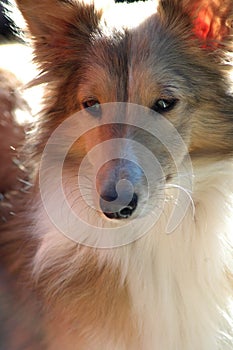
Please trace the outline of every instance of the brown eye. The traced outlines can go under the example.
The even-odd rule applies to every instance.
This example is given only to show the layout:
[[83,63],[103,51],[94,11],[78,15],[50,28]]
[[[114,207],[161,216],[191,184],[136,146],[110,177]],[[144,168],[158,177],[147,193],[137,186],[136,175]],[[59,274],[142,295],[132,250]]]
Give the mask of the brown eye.
[[83,108],[88,110],[87,111],[87,112],[96,117],[100,117],[102,113],[101,105],[100,105],[99,101],[94,99],[89,99],[91,100],[84,101],[82,104]]
[[167,112],[174,108],[177,102],[177,99],[160,99],[155,102],[155,103],[152,107],[153,110],[159,113]]

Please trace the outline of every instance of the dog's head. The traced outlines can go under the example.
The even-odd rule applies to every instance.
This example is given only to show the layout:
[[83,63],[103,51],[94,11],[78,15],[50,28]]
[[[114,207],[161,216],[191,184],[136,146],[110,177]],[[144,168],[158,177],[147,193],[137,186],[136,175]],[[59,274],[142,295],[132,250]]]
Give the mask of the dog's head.
[[[231,0],[189,0],[164,0],[154,3],[121,6],[114,5],[112,12],[107,8],[108,16],[93,3],[71,0],[43,0],[36,2],[32,0],[17,0],[18,5],[24,16],[34,40],[35,58],[41,69],[41,81],[47,83],[46,109],[41,127],[43,131],[37,137],[41,146],[45,144],[51,132],[74,112],[83,111],[77,119],[78,126],[95,121],[95,127],[84,133],[72,147],[69,153],[70,161],[75,161],[99,144],[105,145],[100,149],[99,156],[95,154],[89,160],[93,165],[98,158],[97,168],[102,161],[104,166],[99,167],[97,177],[97,189],[101,197],[100,207],[107,217],[116,219],[131,217],[137,210],[141,211],[140,203],[147,195],[145,190],[147,179],[138,161],[145,157],[142,151],[136,151],[132,141],[140,143],[155,156],[162,169],[154,178],[154,183],[159,183],[161,177],[168,183],[189,153],[193,159],[197,156],[229,156],[233,149],[233,123],[232,114],[233,102],[230,89],[230,77],[232,40],[233,5]],[[165,144],[150,134],[149,126],[143,130],[143,125],[135,125],[132,117],[136,114],[140,116],[145,124],[159,117],[169,122],[183,139],[185,146],[176,151],[175,162]],[[146,7],[154,8],[150,16],[134,26],[118,28],[109,23],[109,18],[121,16],[123,10],[126,19],[144,11]],[[123,138],[122,144],[106,146],[105,141]],[[126,185],[117,195],[117,184],[126,180]],[[176,139],[171,137],[170,144],[172,149],[178,148]],[[113,105],[111,111],[105,104]],[[154,196],[158,188],[151,190]],[[120,205],[114,201],[120,197]],[[162,135],[166,138],[168,128]],[[117,147],[122,149],[115,153]]]

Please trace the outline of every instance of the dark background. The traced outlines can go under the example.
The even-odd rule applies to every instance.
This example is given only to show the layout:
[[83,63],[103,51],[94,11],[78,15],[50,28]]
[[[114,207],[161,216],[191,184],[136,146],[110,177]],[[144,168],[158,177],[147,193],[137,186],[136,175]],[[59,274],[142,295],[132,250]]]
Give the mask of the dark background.
[[16,33],[14,24],[13,23],[10,19],[11,18],[7,17],[4,9],[4,5],[9,3],[8,2],[7,0],[0,0],[0,41],[11,40],[15,38],[15,33]]

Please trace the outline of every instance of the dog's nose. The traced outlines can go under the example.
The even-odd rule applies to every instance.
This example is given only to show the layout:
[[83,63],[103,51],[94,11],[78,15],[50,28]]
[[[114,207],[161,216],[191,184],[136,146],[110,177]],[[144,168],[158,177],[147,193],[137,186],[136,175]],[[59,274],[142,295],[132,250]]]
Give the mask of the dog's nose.
[[[113,194],[115,195],[111,194],[112,195],[106,194],[101,196],[100,201],[100,207],[103,212],[105,216],[111,219],[126,219],[130,217],[136,209],[138,201],[138,197],[136,193],[133,194],[132,198],[128,204],[125,204],[121,205],[121,198],[118,197],[117,193]],[[123,202],[125,202],[125,198],[124,197]],[[117,200],[117,205],[116,203]]]
[[142,184],[143,174],[141,169],[138,164],[127,159],[111,159],[102,166],[98,172],[96,181],[97,185],[96,186],[99,196],[99,205],[102,212],[107,218],[114,219],[127,219],[131,217],[136,210],[139,202],[139,184]]

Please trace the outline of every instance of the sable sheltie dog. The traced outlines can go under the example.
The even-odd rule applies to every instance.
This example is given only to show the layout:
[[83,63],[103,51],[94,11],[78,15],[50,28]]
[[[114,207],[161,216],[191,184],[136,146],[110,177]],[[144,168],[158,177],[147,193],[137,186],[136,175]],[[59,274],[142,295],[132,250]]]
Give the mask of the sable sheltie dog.
[[33,129],[29,133],[22,155],[33,186],[20,202],[13,199],[15,215],[1,226],[0,250],[2,278],[1,301],[7,318],[2,320],[3,349],[94,350],[233,350],[233,196],[233,126],[232,53],[233,1],[229,0],[162,0],[155,2],[131,4],[106,4],[105,9],[95,3],[72,0],[17,0],[17,4],[25,19],[32,39],[34,54],[40,73],[34,83],[43,85],[44,91],[43,108]]

